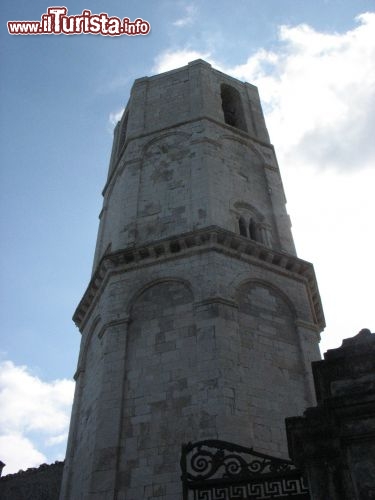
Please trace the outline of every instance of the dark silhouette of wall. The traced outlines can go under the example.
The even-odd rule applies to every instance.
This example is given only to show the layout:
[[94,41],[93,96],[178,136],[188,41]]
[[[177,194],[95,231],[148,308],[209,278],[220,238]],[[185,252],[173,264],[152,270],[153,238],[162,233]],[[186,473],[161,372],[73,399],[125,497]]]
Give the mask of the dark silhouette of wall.
[[286,418],[286,424],[290,456],[295,464],[305,473],[308,480],[312,500],[366,500],[375,499],[375,334],[364,328],[355,337],[344,340],[341,348],[330,350],[326,353],[323,360],[312,363],[317,400],[317,406],[306,410],[303,417]]
[[43,464],[37,468],[32,468],[14,474],[10,474],[0,478],[0,496],[1,500],[58,500],[59,496],[63,468],[64,462],[56,462],[52,465]]

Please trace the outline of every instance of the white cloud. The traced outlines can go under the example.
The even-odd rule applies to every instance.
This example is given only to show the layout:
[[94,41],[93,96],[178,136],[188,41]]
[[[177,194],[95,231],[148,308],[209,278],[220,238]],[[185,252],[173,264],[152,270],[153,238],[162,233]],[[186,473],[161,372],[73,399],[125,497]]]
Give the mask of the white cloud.
[[304,164],[319,168],[351,169],[366,168],[372,164],[375,153],[375,144],[371,137],[375,122],[375,110],[373,105],[375,98],[375,39],[373,35],[375,28],[375,13],[366,13],[357,17],[358,27],[341,34],[329,34],[317,32],[306,24],[293,27],[284,26],[280,28],[281,45],[277,53],[260,50],[248,59],[246,63],[227,70],[235,77],[249,81],[259,87],[267,114],[267,123],[273,140],[278,146],[278,153],[287,163]]
[[121,120],[125,108],[121,108],[119,111],[115,112],[111,112],[109,116],[109,121],[112,128]]
[[38,467],[41,463],[46,463],[46,459],[45,455],[38,451],[30,440],[20,435],[14,434],[10,434],[8,435],[0,436],[0,441],[1,459],[6,465],[3,471],[3,474],[8,474],[17,472],[20,470],[24,470],[31,467]]
[[373,62],[375,58],[375,13],[365,13],[356,18],[358,26],[344,33],[321,33],[304,24],[292,27],[282,26],[279,31],[280,46],[272,51],[261,49],[247,59],[246,63],[230,67],[224,67],[212,57],[210,52],[188,49],[168,50],[157,56],[153,70],[157,73],[171,70],[182,66],[195,59],[205,59],[215,67],[240,79],[248,81],[259,87],[272,139],[277,146],[278,155],[285,163],[298,165],[302,163],[317,168],[335,168],[339,170],[372,166],[375,153],[375,141],[371,138],[375,125],[375,66]]
[[305,25],[280,28],[281,45],[272,52],[260,50],[248,59],[246,63],[226,70],[234,76],[248,81],[258,86],[264,105],[267,125],[280,162],[298,252],[301,257],[314,262],[328,326],[321,345],[322,352],[340,345],[342,339],[354,335],[363,327],[374,328],[372,283],[375,279],[372,250],[375,246],[373,196],[375,181],[375,143],[372,136],[375,128],[375,37],[375,13],[366,13],[357,18],[358,26],[344,33],[320,33]]
[[[10,361],[2,361],[0,365],[0,436],[2,445],[1,450],[1,459],[7,466],[3,473],[9,473],[35,465],[41,461],[45,461],[46,447],[58,444],[65,443],[69,421],[74,389],[74,382],[67,380],[57,380],[50,382],[45,382],[33,374],[24,366],[16,366]],[[24,443],[24,446],[17,446],[17,443]]]
[[52,446],[58,444],[65,443],[67,440],[68,434],[69,433],[65,432],[59,435],[53,436],[47,439],[46,442],[47,446]]
[[333,170],[320,171],[302,164],[300,169],[282,169],[284,184],[288,199],[288,208],[293,224],[293,231],[299,256],[314,263],[328,328],[322,336],[321,351],[339,346],[342,339],[353,336],[362,328],[369,328],[374,332],[375,326],[373,308],[373,285],[375,278],[375,270],[373,264],[373,249],[375,245],[375,235],[372,229],[374,210],[372,201],[375,182],[375,173],[373,168],[362,169],[360,174],[352,170],[342,175]]
[[184,16],[173,22],[173,25],[177,27],[183,27],[185,26],[193,23],[195,15],[197,10],[195,6],[193,4],[189,4],[184,6]]
[[161,54],[156,58],[154,66],[152,70],[155,73],[161,73],[187,65],[190,62],[197,59],[203,59],[211,63],[212,60],[209,52],[203,52],[187,49],[183,49],[179,50],[170,50],[166,51]]

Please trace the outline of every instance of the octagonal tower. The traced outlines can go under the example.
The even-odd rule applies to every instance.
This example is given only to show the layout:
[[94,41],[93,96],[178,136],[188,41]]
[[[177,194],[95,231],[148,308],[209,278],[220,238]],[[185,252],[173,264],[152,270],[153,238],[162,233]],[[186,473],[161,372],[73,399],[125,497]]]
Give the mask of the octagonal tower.
[[61,499],[119,500],[160,499],[182,499],[179,464],[181,443],[214,438],[254,447],[257,451],[281,457],[287,457],[284,417],[300,414],[314,402],[310,362],[319,358],[318,342],[324,319],[313,267],[296,256],[277,160],[266,129],[257,88],[213,69],[209,64],[199,59],[180,69],[136,80],[121,121],[116,126],[107,182],[103,192],[104,198],[91,281],[73,317],[83,336],[76,377],[77,384],[73,408]]

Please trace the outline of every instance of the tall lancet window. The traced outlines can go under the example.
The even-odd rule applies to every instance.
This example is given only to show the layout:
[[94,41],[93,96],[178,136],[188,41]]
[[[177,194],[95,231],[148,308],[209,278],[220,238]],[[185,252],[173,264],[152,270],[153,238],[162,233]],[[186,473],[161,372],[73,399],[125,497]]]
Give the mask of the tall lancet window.
[[221,90],[222,108],[223,110],[225,123],[232,126],[240,129],[244,131],[248,131],[247,130],[244,114],[240,95],[238,91],[234,88],[226,84],[221,84]]

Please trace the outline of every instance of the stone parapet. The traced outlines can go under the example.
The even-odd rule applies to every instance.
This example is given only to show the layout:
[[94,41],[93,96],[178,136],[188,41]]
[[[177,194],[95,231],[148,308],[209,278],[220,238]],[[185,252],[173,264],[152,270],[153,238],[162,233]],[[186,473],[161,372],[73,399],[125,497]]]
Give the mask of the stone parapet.
[[307,409],[303,417],[286,418],[286,424],[290,456],[296,465],[306,472],[309,482],[312,500],[367,500],[375,498],[375,335],[364,328],[357,336],[344,340],[341,348],[330,350],[326,353],[323,360],[312,363],[318,406]]
[[25,471],[22,470],[17,473],[7,475],[0,478],[0,496],[1,500],[58,500],[64,463],[58,461],[52,464],[43,464],[36,468],[30,468]]

